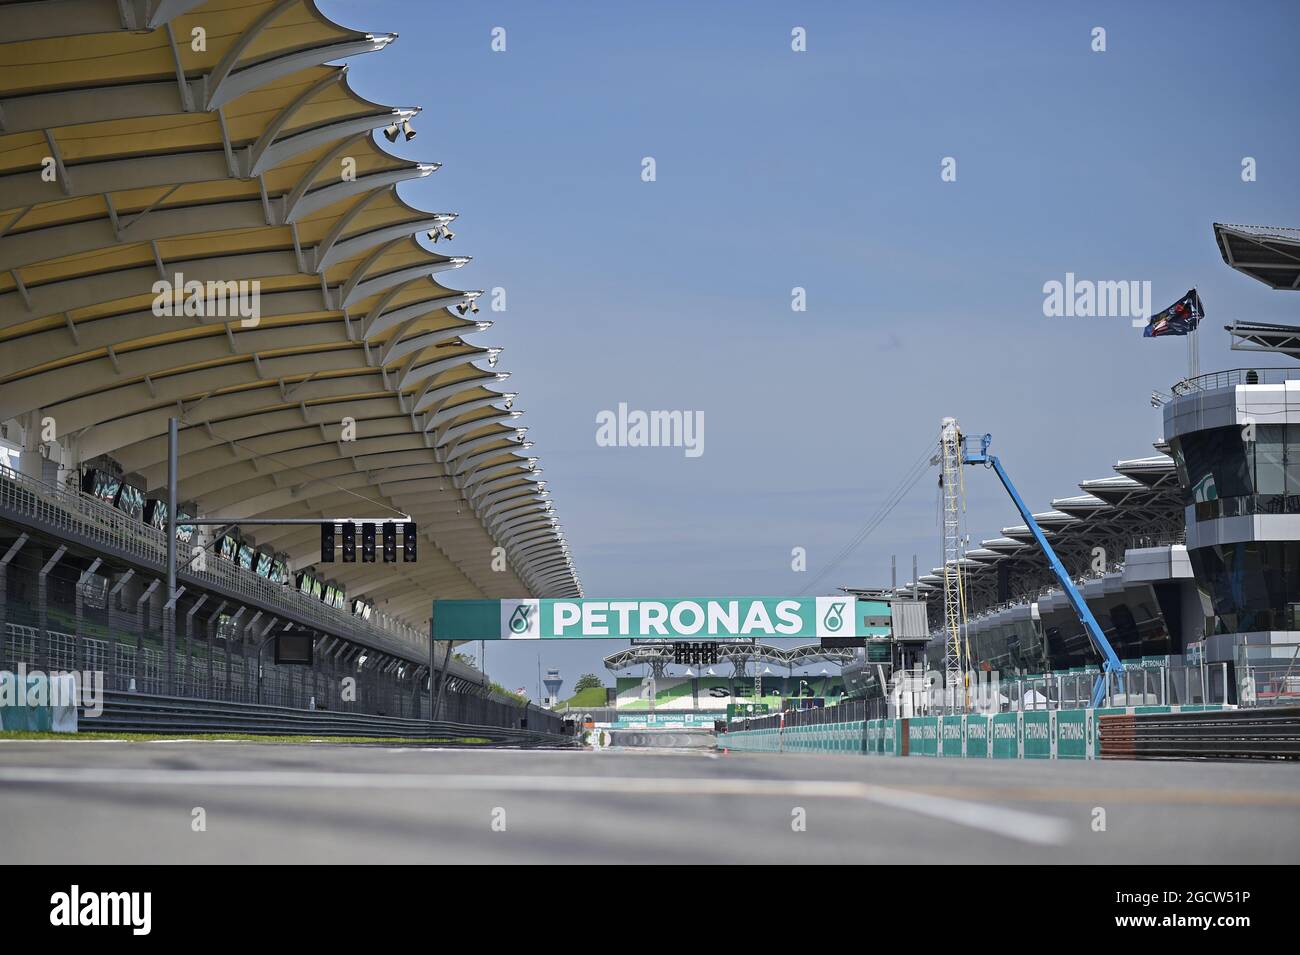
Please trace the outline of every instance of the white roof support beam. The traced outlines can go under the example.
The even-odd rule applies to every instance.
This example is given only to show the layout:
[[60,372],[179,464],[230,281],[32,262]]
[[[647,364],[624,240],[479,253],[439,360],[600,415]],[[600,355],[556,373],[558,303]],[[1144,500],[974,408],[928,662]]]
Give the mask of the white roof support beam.
[[346,64],[329,72],[315,83],[311,85],[277,115],[248,150],[248,168],[251,175],[257,175],[274,166],[274,162],[262,163],[267,151],[290,121],[303,105],[324,90],[346,78],[348,68]]
[[207,101],[207,109],[214,109],[241,95],[289,74],[351,56],[381,50],[396,38],[395,34],[379,36],[368,36],[359,40],[330,44],[274,58],[227,75],[214,85],[210,75],[205,85],[210,90]]

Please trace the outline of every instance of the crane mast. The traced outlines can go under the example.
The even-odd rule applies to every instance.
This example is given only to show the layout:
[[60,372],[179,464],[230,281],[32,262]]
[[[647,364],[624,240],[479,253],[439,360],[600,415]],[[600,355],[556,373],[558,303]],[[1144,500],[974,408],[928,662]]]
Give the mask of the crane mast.
[[961,432],[954,418],[948,417],[941,422],[940,443],[943,538],[943,558],[945,641],[944,663],[945,679],[945,699],[957,703],[958,687],[962,687],[960,699],[965,706],[967,657],[965,650],[967,621],[963,562],[965,546],[963,523],[965,509],[963,467],[963,441]]

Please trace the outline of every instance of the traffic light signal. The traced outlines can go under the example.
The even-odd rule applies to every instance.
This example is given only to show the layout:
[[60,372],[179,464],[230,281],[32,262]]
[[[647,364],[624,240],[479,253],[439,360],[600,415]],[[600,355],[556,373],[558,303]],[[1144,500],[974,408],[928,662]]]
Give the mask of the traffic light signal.
[[396,562],[396,523],[389,521],[382,524],[383,538],[382,536],[383,556],[384,563],[392,563]]
[[711,642],[673,642],[674,663],[688,665],[712,665],[718,662],[716,645]]
[[321,533],[321,562],[335,562],[335,528],[333,522],[327,522],[320,525]]
[[354,523],[350,522],[345,522],[341,524],[342,530],[342,558],[343,562],[351,563],[356,561],[356,528]]
[[375,562],[376,554],[376,536],[375,525],[372,523],[366,523],[362,525],[362,560],[367,563],[371,563]]
[[403,541],[403,562],[415,562],[417,558],[416,531],[416,523],[407,521],[402,525]]

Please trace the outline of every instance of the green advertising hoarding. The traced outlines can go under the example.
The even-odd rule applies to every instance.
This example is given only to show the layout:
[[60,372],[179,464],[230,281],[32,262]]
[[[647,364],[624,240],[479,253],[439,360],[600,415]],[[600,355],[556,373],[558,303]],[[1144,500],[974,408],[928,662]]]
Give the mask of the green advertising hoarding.
[[940,733],[939,754],[946,757],[959,757],[963,755],[963,717],[959,715],[948,715],[940,718]]
[[969,758],[988,758],[991,728],[991,721],[989,716],[980,714],[969,714],[962,717],[964,726],[965,747],[965,755]]
[[1021,725],[1022,753],[1024,758],[1052,758],[1052,739],[1051,734],[1052,720],[1048,710],[1029,710],[1021,713]]
[[890,628],[878,622],[890,616],[889,603],[842,596],[822,597],[732,597],[664,599],[594,599],[434,600],[433,605],[433,639],[438,640],[552,639],[623,639],[640,638],[693,641],[737,638],[772,639],[816,639],[834,637],[889,636]]

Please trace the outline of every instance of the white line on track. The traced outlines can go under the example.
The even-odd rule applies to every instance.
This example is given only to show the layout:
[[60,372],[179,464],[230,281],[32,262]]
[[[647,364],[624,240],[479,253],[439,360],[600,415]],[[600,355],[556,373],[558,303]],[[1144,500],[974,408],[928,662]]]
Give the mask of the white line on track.
[[266,788],[355,789],[453,791],[481,791],[704,796],[795,797],[861,800],[1037,845],[1055,845],[1065,843],[1070,827],[1059,818],[896,788],[851,781],[813,780],[511,775],[474,775],[300,771],[151,769],[47,767],[1,767],[0,783],[155,786],[213,786]]

